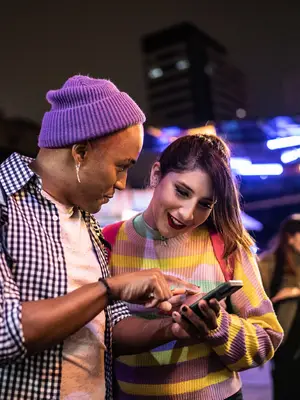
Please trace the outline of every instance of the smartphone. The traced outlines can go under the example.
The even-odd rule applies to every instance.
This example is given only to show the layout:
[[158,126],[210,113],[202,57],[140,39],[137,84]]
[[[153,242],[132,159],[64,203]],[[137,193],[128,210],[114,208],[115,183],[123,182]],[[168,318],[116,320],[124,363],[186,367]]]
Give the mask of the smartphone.
[[195,314],[201,318],[202,318],[202,314],[200,309],[198,305],[199,301],[203,299],[203,300],[210,301],[211,299],[215,299],[218,301],[220,301],[231,295],[243,287],[243,282],[240,280],[230,280],[226,282],[219,285],[214,289],[209,292],[200,299],[196,301],[196,302],[189,306]]

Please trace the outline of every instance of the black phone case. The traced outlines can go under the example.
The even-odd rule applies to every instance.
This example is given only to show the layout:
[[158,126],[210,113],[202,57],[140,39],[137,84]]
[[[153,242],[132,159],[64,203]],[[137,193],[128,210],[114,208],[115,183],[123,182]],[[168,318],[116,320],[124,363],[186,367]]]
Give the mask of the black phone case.
[[[214,289],[209,292],[196,302],[189,306],[192,311],[200,318],[203,318],[203,315],[198,305],[199,301],[203,299],[204,300],[209,301],[214,298],[218,301],[220,301],[231,295],[242,287],[243,286],[231,286],[229,282],[225,282],[225,283],[219,285]],[[187,317],[183,319],[187,320]],[[184,317],[184,315],[181,316]]]

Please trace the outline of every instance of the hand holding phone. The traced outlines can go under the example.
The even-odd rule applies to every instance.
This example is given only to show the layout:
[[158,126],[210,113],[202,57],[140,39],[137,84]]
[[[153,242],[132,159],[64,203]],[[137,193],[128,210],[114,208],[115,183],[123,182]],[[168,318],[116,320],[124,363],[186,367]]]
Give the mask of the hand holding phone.
[[179,338],[193,338],[201,340],[205,340],[206,337],[210,332],[218,327],[218,318],[221,308],[219,302],[238,290],[243,286],[243,281],[229,281],[220,285],[205,295],[199,298],[190,307],[185,304],[181,307],[179,312],[175,311],[172,314],[173,321],[172,330],[175,336]]
[[[198,317],[203,318],[203,315],[199,307],[199,301],[204,300],[208,301],[207,302],[209,306],[209,300],[215,299],[219,302],[220,301],[231,295],[243,287],[243,282],[240,280],[231,280],[217,286],[217,287],[209,292],[200,299],[195,302],[191,305],[189,306],[190,308]],[[185,315],[181,312],[182,318],[186,319]]]

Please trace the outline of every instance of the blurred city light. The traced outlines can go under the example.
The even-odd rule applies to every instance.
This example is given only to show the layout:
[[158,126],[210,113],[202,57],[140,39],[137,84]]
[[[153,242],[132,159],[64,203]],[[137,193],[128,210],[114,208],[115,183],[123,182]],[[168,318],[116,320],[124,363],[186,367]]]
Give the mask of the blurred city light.
[[264,164],[256,164],[246,165],[242,167],[239,168],[238,173],[239,175],[246,176],[262,176],[281,175],[283,172],[283,166],[280,164],[272,163],[270,164],[266,163]]
[[281,155],[281,161],[286,164],[294,161],[300,158],[300,148],[296,148],[298,149],[295,149],[283,152]]
[[279,149],[284,148],[296,146],[300,145],[300,136],[291,136],[287,137],[282,137],[274,139],[268,140],[267,143],[267,147],[271,150]]

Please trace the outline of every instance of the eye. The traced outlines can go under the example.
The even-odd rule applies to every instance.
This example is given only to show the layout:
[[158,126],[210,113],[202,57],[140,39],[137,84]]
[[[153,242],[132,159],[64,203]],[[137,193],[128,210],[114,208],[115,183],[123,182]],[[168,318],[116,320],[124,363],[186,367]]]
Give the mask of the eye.
[[185,190],[184,189],[177,186],[175,186],[175,190],[177,195],[180,197],[187,198],[189,197],[189,193]]
[[200,208],[204,208],[210,210],[212,210],[213,206],[213,204],[201,202],[198,203],[198,204]]

